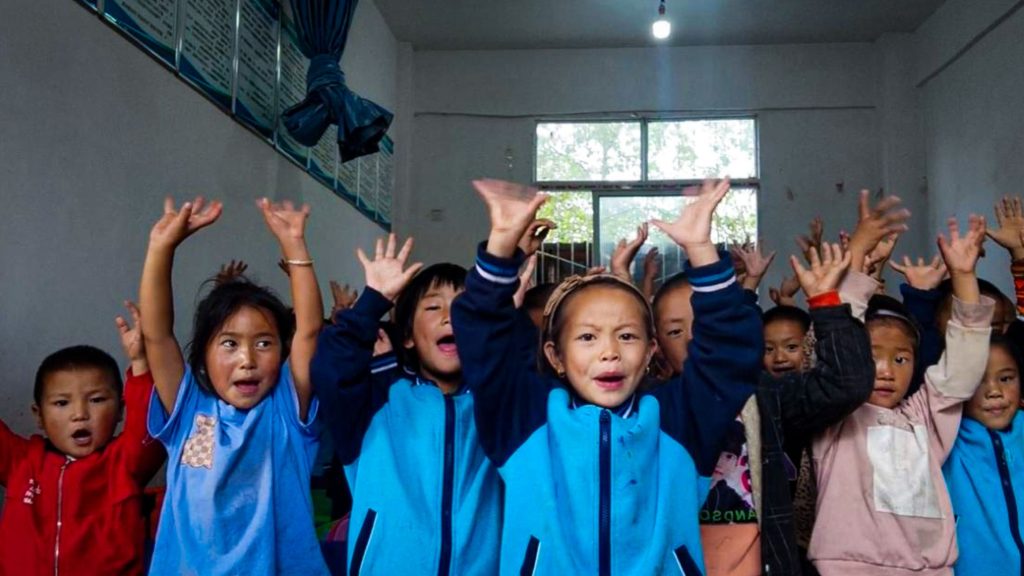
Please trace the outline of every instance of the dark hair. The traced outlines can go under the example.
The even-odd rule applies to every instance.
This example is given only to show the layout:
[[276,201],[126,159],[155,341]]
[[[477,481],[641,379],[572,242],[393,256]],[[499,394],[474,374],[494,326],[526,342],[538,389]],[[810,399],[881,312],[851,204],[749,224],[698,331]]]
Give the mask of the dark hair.
[[109,383],[118,397],[122,396],[123,384],[118,364],[111,356],[102,350],[88,345],[77,345],[58,350],[45,358],[37,370],[34,383],[33,396],[36,405],[40,405],[44,394],[47,377],[57,372],[70,371],[93,368],[105,372]]
[[690,284],[685,272],[679,272],[665,280],[655,293],[652,303],[652,309],[657,310],[660,302],[665,296],[676,289],[691,285]]
[[921,331],[919,326],[907,309],[900,301],[892,297],[878,294],[871,297],[865,315],[865,326],[869,327],[873,324],[877,325],[881,324],[897,326],[905,332],[911,340],[915,356],[919,345]]
[[1003,335],[993,333],[990,338],[990,348],[1001,347],[1008,353],[1014,362],[1020,376],[1024,378],[1024,356],[1020,348],[1014,340]]
[[395,326],[394,335],[398,336],[398,340],[393,343],[403,365],[412,368],[418,367],[418,358],[415,351],[407,351],[403,343],[412,337],[414,316],[417,306],[424,296],[433,288],[450,287],[455,290],[459,290],[464,287],[467,273],[466,269],[458,265],[450,263],[438,263],[430,266],[420,271],[410,282],[397,299],[395,308],[394,321]]
[[213,389],[205,373],[205,355],[207,347],[226,321],[241,308],[248,307],[269,312],[273,318],[282,346],[281,362],[283,363],[288,356],[292,336],[295,330],[293,313],[269,288],[254,283],[242,274],[220,283],[214,283],[213,279],[203,285],[213,283],[213,289],[197,304],[193,320],[192,340],[188,346],[187,361],[193,375],[206,391],[213,393]]
[[551,295],[557,287],[558,283],[541,283],[531,288],[525,293],[522,308],[525,310],[543,310],[547,303]]
[[[653,320],[653,313],[650,305],[638,290],[616,277],[608,275],[603,275],[596,277],[588,277],[586,282],[564,296],[556,305],[549,323],[550,329],[546,326],[541,339],[541,346],[548,341],[554,342],[557,347],[566,323],[565,311],[571,300],[587,290],[596,287],[607,287],[620,290],[634,297],[640,304],[645,316],[644,323],[648,339],[653,341],[656,337]],[[554,373],[554,369],[547,360],[546,356],[542,351],[538,356],[538,360],[544,368]]]
[[799,324],[804,334],[810,330],[811,322],[811,317],[807,312],[797,307],[786,305],[778,305],[766,311],[762,314],[762,322],[766,328],[770,323],[778,321],[789,321]]

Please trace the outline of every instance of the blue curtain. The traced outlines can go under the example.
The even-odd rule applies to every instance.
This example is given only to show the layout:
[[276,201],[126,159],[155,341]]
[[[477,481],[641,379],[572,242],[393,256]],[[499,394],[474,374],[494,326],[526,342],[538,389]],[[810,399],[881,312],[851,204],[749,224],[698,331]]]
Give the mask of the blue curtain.
[[375,153],[393,118],[393,113],[353,93],[347,86],[339,63],[345,47],[358,0],[291,0],[302,52],[311,60],[307,74],[307,98],[283,112],[284,125],[298,142],[308,146],[316,145],[330,124],[337,124],[340,155],[343,162],[365,155]]

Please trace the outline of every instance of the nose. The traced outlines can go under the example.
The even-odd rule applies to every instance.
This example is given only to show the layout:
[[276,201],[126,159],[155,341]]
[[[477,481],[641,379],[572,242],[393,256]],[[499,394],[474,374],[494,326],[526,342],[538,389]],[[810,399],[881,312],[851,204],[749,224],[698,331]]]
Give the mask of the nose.
[[772,354],[772,361],[777,364],[784,363],[785,359],[783,352],[781,348],[776,348]]
[[982,383],[984,397],[990,399],[1002,398],[1003,394],[1001,387],[992,379],[985,379]]
[[256,349],[251,345],[240,346],[240,358],[241,368],[250,369],[255,367],[255,363]]
[[892,365],[887,359],[877,359],[875,364],[876,368],[876,378],[883,379],[889,379],[893,378]]
[[618,360],[620,356],[619,348],[617,340],[613,339],[607,341],[603,347],[600,359],[603,361],[609,361]]
[[90,417],[89,412],[89,405],[87,399],[73,403],[74,409],[71,416],[72,421],[78,422],[83,421],[88,421]]

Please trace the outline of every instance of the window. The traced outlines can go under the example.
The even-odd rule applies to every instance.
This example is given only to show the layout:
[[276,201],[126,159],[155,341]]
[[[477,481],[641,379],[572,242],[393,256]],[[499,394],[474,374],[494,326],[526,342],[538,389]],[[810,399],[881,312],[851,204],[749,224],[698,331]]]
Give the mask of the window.
[[[680,191],[708,177],[731,175],[733,188],[716,211],[712,234],[715,243],[735,243],[757,237],[757,194],[759,187],[756,120],[748,118],[566,122],[538,122],[536,136],[536,184],[552,195],[540,215],[557,221],[560,227],[550,234],[542,251],[538,275],[540,282],[554,281],[597,265],[607,265],[618,239],[634,237],[637,224],[654,218],[673,219],[680,209]],[[651,229],[647,245],[638,258],[655,246],[659,248],[661,279],[680,270],[686,255],[657,229]],[[634,274],[641,274],[641,265],[634,263]]]

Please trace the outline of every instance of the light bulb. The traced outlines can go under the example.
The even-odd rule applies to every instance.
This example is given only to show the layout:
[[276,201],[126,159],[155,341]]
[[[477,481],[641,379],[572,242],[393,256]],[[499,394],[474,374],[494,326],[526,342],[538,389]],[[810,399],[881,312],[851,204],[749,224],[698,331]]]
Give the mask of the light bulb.
[[665,17],[661,17],[652,24],[652,33],[655,38],[661,40],[668,38],[671,33],[671,23]]

